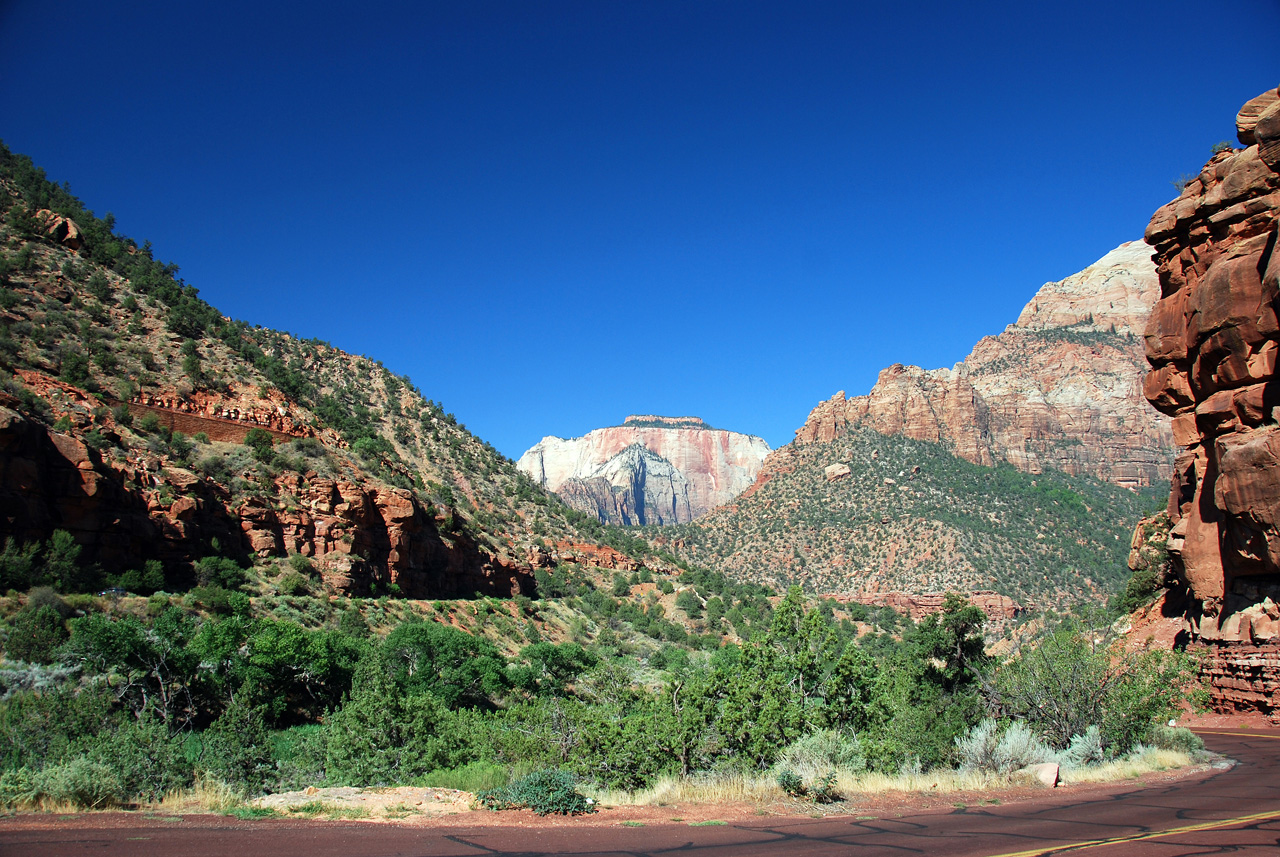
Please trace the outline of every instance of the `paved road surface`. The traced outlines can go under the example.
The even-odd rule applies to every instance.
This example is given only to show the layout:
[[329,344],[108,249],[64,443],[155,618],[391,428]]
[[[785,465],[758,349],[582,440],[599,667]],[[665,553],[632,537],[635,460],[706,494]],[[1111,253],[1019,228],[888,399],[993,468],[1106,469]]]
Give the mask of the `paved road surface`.
[[305,823],[289,820],[246,822],[211,816],[187,817],[179,826],[141,819],[135,827],[56,828],[56,819],[44,830],[18,829],[0,819],[0,854],[4,857],[45,857],[86,854],[182,857],[269,855],[273,857],[508,857],[540,855],[663,857],[816,857],[820,855],[964,857],[1022,857],[1063,854],[1102,857],[1184,857],[1215,854],[1280,855],[1280,730],[1202,732],[1208,746],[1239,761],[1235,767],[1177,783],[1129,790],[1115,790],[1063,802],[1062,798],[1004,806],[958,809],[882,820],[763,818],[736,825],[697,827],[676,824],[638,828],[610,827],[532,829],[513,827],[428,828],[354,823]]

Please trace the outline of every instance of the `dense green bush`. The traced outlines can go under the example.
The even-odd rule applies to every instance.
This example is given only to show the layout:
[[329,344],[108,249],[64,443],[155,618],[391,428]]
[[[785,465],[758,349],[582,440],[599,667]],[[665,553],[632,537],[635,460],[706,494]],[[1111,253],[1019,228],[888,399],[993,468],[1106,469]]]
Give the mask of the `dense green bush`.
[[122,803],[126,800],[124,788],[115,771],[107,765],[80,756],[66,762],[48,766],[31,775],[31,803],[68,804],[75,807],[90,809],[98,809]]
[[170,791],[190,786],[193,779],[192,767],[184,753],[182,735],[172,733],[157,717],[149,714],[137,719],[129,718],[117,728],[109,730],[96,740],[89,741],[84,754],[87,759],[110,770],[119,786],[119,793],[124,800],[159,800]]
[[1098,728],[1107,751],[1121,754],[1148,737],[1153,727],[1176,711],[1194,674],[1194,665],[1187,654],[1152,650],[1133,652],[1101,636],[1099,632],[1069,620],[995,669],[986,693],[993,708],[1005,715],[1023,720],[1055,749],[1068,749],[1076,736],[1084,735],[1091,725]]
[[492,810],[503,810],[527,808],[542,816],[551,814],[574,815],[596,812],[592,802],[576,790],[576,778],[572,773],[561,770],[541,770],[519,779],[507,786],[482,792],[476,796],[482,805]]
[[32,609],[30,605],[19,612],[12,620],[9,635],[5,643],[5,653],[13,659],[43,664],[51,663],[56,649],[69,638],[63,617],[52,605],[44,604]]
[[202,733],[201,767],[217,779],[251,793],[259,791],[269,782],[273,772],[271,745],[261,707],[252,707],[237,700],[232,702],[215,722]]

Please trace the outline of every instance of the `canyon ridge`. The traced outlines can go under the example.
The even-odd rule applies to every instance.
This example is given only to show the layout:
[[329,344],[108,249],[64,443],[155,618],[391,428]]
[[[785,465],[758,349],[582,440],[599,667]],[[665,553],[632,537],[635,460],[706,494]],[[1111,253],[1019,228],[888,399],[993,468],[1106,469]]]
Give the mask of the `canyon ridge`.
[[1141,394],[1145,360],[1142,335],[1160,289],[1149,246],[1140,241],[1124,243],[1079,273],[1041,287],[1016,320],[1000,334],[982,338],[967,357],[953,367],[929,370],[897,363],[883,370],[870,394],[847,399],[843,391],[815,407],[796,435],[796,444],[830,442],[855,426],[865,426],[881,433],[941,443],[966,460],[989,466],[1002,460],[1025,472],[1038,473],[1049,467],[1073,475],[1085,474],[1125,487],[1137,488],[1166,484],[1172,472],[1173,438],[1169,419],[1145,406]]

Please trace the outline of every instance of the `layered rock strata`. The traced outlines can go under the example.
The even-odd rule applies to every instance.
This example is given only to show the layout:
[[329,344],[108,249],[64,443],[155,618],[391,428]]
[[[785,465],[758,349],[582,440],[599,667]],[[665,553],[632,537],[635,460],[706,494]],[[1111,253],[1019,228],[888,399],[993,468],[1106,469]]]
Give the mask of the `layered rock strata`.
[[[114,572],[136,567],[145,559],[159,559],[173,574],[210,551],[209,545],[238,546],[264,557],[296,553],[313,558],[326,582],[340,592],[362,596],[395,584],[406,597],[469,597],[476,592],[504,596],[534,592],[530,566],[483,550],[467,533],[448,531],[445,518],[426,510],[408,490],[286,471],[276,476],[275,490],[292,501],[283,505],[253,494],[237,498],[224,486],[159,455],[133,449],[121,456],[104,456],[73,433],[57,432],[21,413],[17,399],[0,392],[0,513],[7,533],[21,543],[44,539],[55,529],[67,530],[84,549],[84,558]],[[101,416],[93,427],[108,441],[119,439],[110,416]]]
[[[1275,250],[1280,229],[1280,95],[1274,89],[1251,101],[1237,115],[1238,138],[1247,148],[1218,152],[1174,200],[1155,212],[1144,237],[1155,249],[1161,295],[1152,312],[1144,338],[1151,368],[1143,386],[1146,399],[1159,411],[1172,417],[1174,437],[1183,449],[1176,457],[1168,513],[1173,524],[1167,545],[1188,590],[1187,630],[1201,641],[1232,647],[1213,655],[1222,663],[1209,671],[1223,705],[1276,710],[1280,701],[1273,692],[1263,705],[1255,688],[1243,696],[1226,693],[1246,668],[1236,664],[1239,646],[1274,647],[1279,629],[1274,601],[1280,600],[1280,429],[1275,408],[1280,402],[1278,302],[1280,298],[1280,253]],[[1276,656],[1259,652],[1261,668]]]
[[968,461],[989,465],[1002,460],[1032,474],[1050,466],[1073,475],[1087,474],[1128,488],[1161,484],[1170,477],[1173,442],[1168,420],[1143,407],[1139,394],[1144,366],[1141,334],[1159,290],[1148,246],[1129,241],[1084,270],[1062,281],[1044,284],[1014,323],[999,335],[983,338],[965,360],[950,369],[927,370],[898,363],[883,370],[869,395],[849,398],[842,392],[817,406],[796,434],[796,443],[830,442],[854,426],[864,425],[885,434],[943,443]]
[[520,457],[516,466],[544,487],[560,494],[570,504],[609,523],[658,524],[686,522],[732,500],[752,485],[770,448],[761,437],[706,427],[700,419],[688,417],[631,416],[623,426],[597,429],[577,438],[545,437]]
[[[1174,524],[1169,545],[1182,564],[1189,585],[1209,619],[1219,615],[1237,578],[1280,574],[1280,434],[1272,408],[1278,403],[1276,359],[1280,344],[1276,305],[1280,290],[1280,253],[1275,253],[1280,212],[1280,158],[1263,159],[1257,142],[1242,151],[1220,151],[1182,191],[1179,197],[1154,213],[1145,238],[1155,248],[1161,289],[1144,338],[1151,369],[1144,382],[1145,398],[1158,410],[1173,417],[1174,436],[1184,449],[1177,457],[1168,513]],[[1240,137],[1261,140],[1269,117],[1280,115],[1280,102],[1273,102]]]

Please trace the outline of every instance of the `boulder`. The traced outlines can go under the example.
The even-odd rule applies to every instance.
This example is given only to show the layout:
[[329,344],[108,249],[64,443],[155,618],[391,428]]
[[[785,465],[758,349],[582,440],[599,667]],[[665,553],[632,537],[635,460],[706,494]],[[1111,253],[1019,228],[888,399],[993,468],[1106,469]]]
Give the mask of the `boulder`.
[[1260,116],[1270,107],[1280,102],[1280,90],[1268,90],[1268,91],[1248,101],[1237,114],[1235,121],[1238,141],[1246,146],[1254,145],[1257,141],[1254,133],[1254,129]]
[[1049,788],[1054,788],[1059,784],[1060,766],[1056,763],[1043,763],[1034,765],[1024,769],[1029,773],[1042,785]]

